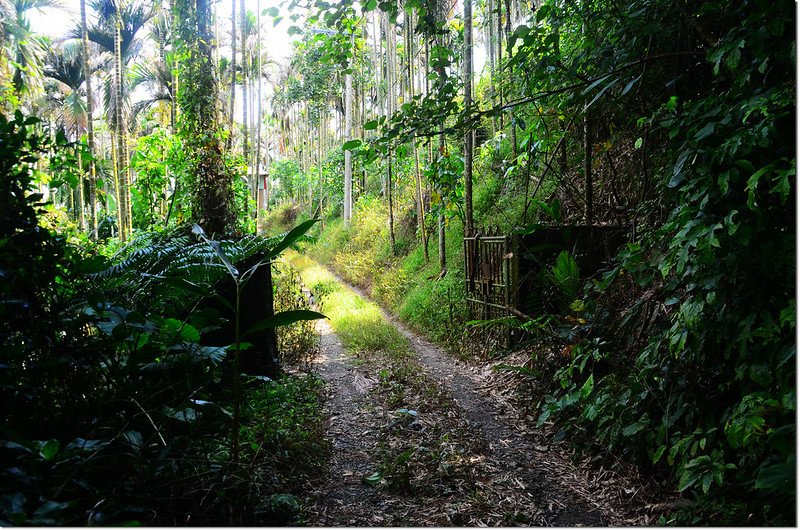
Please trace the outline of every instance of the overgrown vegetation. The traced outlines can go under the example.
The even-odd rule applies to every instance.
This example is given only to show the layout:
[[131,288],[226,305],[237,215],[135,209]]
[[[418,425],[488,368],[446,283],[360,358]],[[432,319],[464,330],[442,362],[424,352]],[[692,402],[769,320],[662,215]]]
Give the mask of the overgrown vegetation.
[[[233,1],[229,35],[206,0],[81,3],[81,23],[61,39],[38,35],[28,15],[53,1],[0,2],[0,393],[4,406],[0,448],[0,524],[252,524],[292,522],[303,486],[318,472],[327,447],[320,427],[320,381],[301,372],[310,366],[316,348],[310,307],[296,271],[270,262],[292,244],[306,251],[417,329],[465,358],[484,361],[485,348],[474,347],[482,329],[512,326],[530,358],[515,370],[530,391],[521,406],[537,410],[538,425],[582,449],[632,461],[690,506],[661,520],[665,524],[790,524],[796,519],[796,45],[791,1],[525,0],[290,2],[253,11]],[[313,289],[348,348],[385,365],[380,383],[386,403],[398,410],[420,387],[404,341],[373,306],[358,301],[304,261]],[[522,242],[497,258],[514,273],[492,272],[489,258],[464,256],[463,237],[489,228]],[[495,308],[508,316],[476,325],[465,301],[468,289],[484,297],[494,280],[517,289]],[[296,38],[288,64],[276,68],[261,45],[265,20]],[[412,484],[406,446],[382,472],[402,487]],[[601,234],[613,229],[626,236],[624,244],[611,244]],[[546,232],[567,241],[523,245]],[[582,229],[586,240],[566,237]]]
[[[2,297],[2,396],[3,404],[1,517],[5,524],[21,525],[172,524],[281,522],[283,516],[261,508],[266,495],[299,492],[324,456],[325,442],[319,435],[319,383],[312,377],[271,381],[239,374],[229,354],[245,348],[227,331],[228,343],[218,344],[208,338],[239,319],[235,307],[220,294],[220,287],[233,266],[260,252],[268,259],[300,237],[305,226],[283,238],[247,238],[236,241],[197,240],[187,229],[161,234],[141,234],[124,249],[105,257],[114,247],[78,247],[40,227],[37,217],[45,212],[40,195],[29,192],[40,160],[60,170],[73,161],[74,147],[59,135],[52,144],[38,120],[18,114],[10,122],[0,115],[4,191],[1,271],[4,277]],[[263,324],[318,316],[292,307]],[[305,420],[304,429],[286,429],[301,414]],[[241,403],[248,404],[243,419],[235,413]],[[254,470],[262,480],[252,481]]]
[[[462,58],[436,51],[441,42],[461,43],[460,20],[430,28],[422,23],[436,22],[436,8],[400,12],[384,5],[380,20],[385,35],[402,16],[403,30],[415,24],[431,50],[430,63],[417,65],[402,55],[403,68],[425,68],[437,82],[430,93],[416,94],[413,80],[393,86],[391,51],[386,51],[386,77],[363,78],[364,91],[376,85],[391,101],[398,93],[408,101],[364,124],[366,138],[344,144],[360,151],[367,176],[348,228],[333,215],[310,252],[409,322],[456,349],[465,323],[461,239],[464,215],[463,156],[457,149],[460,134],[473,128],[478,138],[474,203],[478,226],[530,233],[544,227],[583,224],[622,226],[630,232],[629,241],[602,271],[580,270],[571,249],[538,266],[545,303],[528,320],[516,324],[537,340],[527,377],[535,381],[541,423],[587,450],[608,449],[671,481],[672,487],[692,500],[691,508],[662,522],[777,524],[794,520],[795,418],[795,241],[794,64],[790,3],[751,2],[734,7],[718,2],[543,3],[529,12],[516,4],[483,3],[491,52],[503,49],[478,84],[480,111],[464,116],[454,74]],[[447,266],[425,257],[438,214],[444,213]],[[320,5],[320,18],[348,12]],[[384,175],[379,189],[369,187],[369,175]],[[420,195],[415,174],[421,173],[428,188]],[[378,56],[392,44],[374,41]],[[438,156],[428,155],[439,131]],[[342,196],[329,195],[334,213]],[[505,29],[494,35],[498,17]],[[330,50],[342,45],[332,38]]]

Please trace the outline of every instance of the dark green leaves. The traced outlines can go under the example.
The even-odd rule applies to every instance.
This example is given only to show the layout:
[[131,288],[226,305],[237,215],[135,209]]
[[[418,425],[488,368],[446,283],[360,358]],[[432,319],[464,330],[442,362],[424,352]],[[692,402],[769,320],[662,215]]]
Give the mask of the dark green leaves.
[[355,140],[350,140],[344,143],[342,147],[343,150],[353,150],[359,148],[364,143],[359,139],[353,139]]
[[278,313],[251,326],[243,335],[243,338],[262,330],[275,328],[277,327],[290,325],[296,322],[304,320],[314,320],[327,318],[326,316],[315,311],[307,310],[290,310]]

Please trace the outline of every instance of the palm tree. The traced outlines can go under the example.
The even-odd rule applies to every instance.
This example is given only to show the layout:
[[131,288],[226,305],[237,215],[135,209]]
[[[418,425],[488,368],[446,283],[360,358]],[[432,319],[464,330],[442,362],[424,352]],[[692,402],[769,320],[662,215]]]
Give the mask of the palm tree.
[[12,78],[13,89],[17,96],[30,93],[41,86],[41,70],[48,43],[46,38],[32,32],[30,22],[27,16],[28,11],[61,6],[59,0],[0,0],[0,44],[4,44],[8,54],[6,59],[13,69]]
[[159,105],[168,105],[170,130],[175,131],[175,93],[173,83],[173,75],[171,66],[166,62],[156,62],[147,61],[134,63],[131,68],[130,83],[129,89],[133,90],[140,86],[146,87],[149,97],[134,104],[132,110],[132,118],[143,112]]
[[[92,75],[90,74],[85,76],[87,119],[87,140],[90,157],[89,194],[90,216],[93,237],[97,237],[98,233],[96,197],[96,173],[94,135],[93,116],[94,106],[91,79]],[[89,51],[88,28],[86,20],[86,0],[80,0],[81,28],[81,36],[82,58],[84,72],[90,71],[89,62]]]
[[[42,72],[45,80],[45,89],[46,99],[51,109],[55,110],[57,114],[56,118],[74,141],[79,140],[81,134],[88,129],[89,117],[86,100],[81,90],[86,78],[81,46],[73,43],[68,43],[60,47],[53,48],[48,52]],[[84,207],[85,205],[82,163],[80,166],[80,176],[77,185],[79,199],[78,204],[74,209],[77,214],[81,230],[85,229]]]
[[151,20],[149,38],[158,48],[158,57],[156,61],[147,60],[134,63],[131,68],[130,87],[131,92],[141,85],[148,90],[149,97],[133,106],[133,118],[141,112],[160,105],[168,105],[170,129],[175,132],[177,105],[175,99],[176,86],[173,65],[173,54],[166,49],[173,39],[173,25],[169,13],[166,9],[161,8]]
[[130,233],[131,223],[130,200],[130,175],[126,120],[126,108],[129,104],[129,91],[125,84],[125,71],[127,64],[137,56],[141,48],[141,42],[136,35],[155,14],[153,6],[148,3],[129,3],[124,0],[93,0],[92,5],[100,16],[97,24],[87,29],[89,39],[113,56],[113,75],[108,77],[105,88],[106,116],[116,135],[115,155],[115,169],[119,183],[117,195],[119,231],[121,239],[125,239]]

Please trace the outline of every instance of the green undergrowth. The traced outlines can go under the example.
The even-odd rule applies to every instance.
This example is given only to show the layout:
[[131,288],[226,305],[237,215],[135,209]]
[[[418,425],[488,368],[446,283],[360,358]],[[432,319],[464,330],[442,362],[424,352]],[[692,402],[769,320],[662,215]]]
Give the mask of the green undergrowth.
[[332,326],[347,350],[361,357],[371,354],[375,354],[396,359],[409,358],[412,354],[409,342],[397,329],[385,320],[378,306],[364,299],[341,285],[331,273],[305,256],[293,253],[287,255],[287,261],[299,271],[304,283],[315,296],[322,310],[329,318]]
[[297,499],[321,473],[329,451],[322,421],[322,391],[325,385],[316,374],[297,374],[284,376],[278,380],[258,384],[248,392],[241,438],[247,450],[247,456],[253,463],[253,487],[251,491],[255,505],[255,511],[260,520],[277,524],[298,523],[299,503]]
[[373,299],[413,328],[439,344],[453,351],[460,350],[459,340],[462,335],[467,317],[463,276],[463,227],[457,219],[449,220],[446,233],[446,242],[448,261],[447,273],[441,278],[437,254],[437,237],[435,233],[429,236],[429,260],[425,260],[423,248],[414,235],[398,230],[398,255],[393,256],[388,242],[387,213],[385,204],[378,200],[367,198],[356,203],[350,228],[345,228],[341,219],[328,220],[316,237],[315,243],[307,245],[305,251],[315,259],[328,266],[347,282],[366,290]]

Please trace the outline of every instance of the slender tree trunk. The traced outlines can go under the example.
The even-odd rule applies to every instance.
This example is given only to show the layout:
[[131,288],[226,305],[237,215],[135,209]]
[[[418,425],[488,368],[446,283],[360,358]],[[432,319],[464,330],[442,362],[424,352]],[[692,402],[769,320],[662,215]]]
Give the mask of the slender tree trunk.
[[[592,137],[591,120],[589,108],[585,106],[584,110],[583,123],[584,170],[585,186],[585,215],[587,225],[591,227],[594,221],[593,198],[592,152],[592,145],[593,141]],[[587,32],[586,14],[584,11],[584,21],[582,25],[582,32],[584,39]],[[584,10],[587,8],[587,2],[585,0],[581,3]]]
[[[258,100],[256,116],[257,122],[257,128],[255,150],[255,171],[257,183],[256,184],[256,195],[258,195],[258,186],[261,179],[262,145],[262,123],[263,119],[262,112],[262,60],[261,37],[261,0],[257,0],[257,7],[256,15],[257,23],[257,41],[256,46],[257,62]],[[258,223],[261,216],[261,209],[257,207],[256,226],[258,229]],[[267,203],[269,191],[267,183],[265,183],[264,195]]]
[[79,170],[78,187],[78,214],[79,228],[83,233],[86,229],[86,225],[84,211],[85,200],[84,193],[84,166],[81,154],[78,152],[78,166]]
[[[381,20],[385,35],[384,41],[386,49],[386,83],[387,87],[386,98],[386,113],[389,117],[393,114],[395,101],[395,82],[394,69],[396,45],[394,25],[390,23],[388,13],[381,13]],[[396,241],[394,232],[393,177],[392,170],[393,158],[391,150],[394,148],[390,146],[387,158],[386,189],[385,188],[388,206],[389,241],[392,254],[396,255]]]
[[115,116],[117,136],[117,150],[116,154],[118,179],[119,183],[118,191],[120,218],[120,240],[126,240],[129,234],[127,197],[128,199],[128,182],[126,170],[127,164],[125,157],[125,129],[123,107],[121,40],[121,23],[119,10],[115,17],[115,56],[114,60],[115,66]]
[[415,165],[415,177],[416,195],[418,224],[418,228],[423,246],[424,259],[427,263],[429,260],[428,237],[426,232],[425,217],[424,198],[422,188],[421,175],[419,157],[416,141],[412,139],[412,146]]
[[236,77],[237,55],[237,37],[236,14],[236,0],[231,0],[231,30],[232,48],[231,63],[230,67],[231,73],[228,124],[229,135],[227,141],[227,148],[230,149],[233,144],[234,130],[235,97]]
[[[513,50],[510,44],[512,15],[511,4],[511,0],[506,0],[505,38],[508,42],[506,47],[509,61],[513,59]],[[517,126],[516,112],[513,108],[510,110],[511,124],[511,141],[513,157],[516,159],[518,155]],[[509,62],[508,71],[508,84],[510,88],[514,86],[513,74],[513,70]],[[513,99],[514,94],[508,94],[508,99]]]
[[[495,67],[495,50],[494,27],[494,11],[491,5],[491,0],[488,0],[486,8],[487,12],[487,19],[485,27],[485,33],[486,37],[489,67],[489,96],[492,104],[496,104],[496,87],[495,80],[496,76]],[[497,118],[493,115],[491,119],[492,131],[493,138],[497,131]]]
[[[241,66],[242,72],[242,87],[243,109],[242,116],[243,136],[243,156],[245,163],[249,166],[248,124],[247,116],[248,108],[248,92],[247,88],[248,78],[247,35],[247,17],[245,7],[245,0],[240,0],[241,34],[241,58],[242,62]],[[247,171],[247,177],[249,182],[250,169],[248,166]]]
[[123,221],[121,204],[122,200],[120,190],[121,192],[119,169],[119,164],[116,138],[115,134],[111,140],[111,152],[113,163],[113,175],[116,207],[117,227],[117,236],[121,239],[123,239]]
[[86,0],[80,0],[81,31],[82,33],[82,55],[85,83],[87,107],[87,140],[89,152],[92,158],[89,163],[88,197],[90,210],[90,218],[92,237],[96,240],[98,227],[97,210],[96,183],[95,144],[95,140],[93,118],[94,107],[91,82],[91,72],[89,58],[89,52],[88,29],[86,18]]
[[[496,48],[497,54],[496,66],[498,74],[502,70],[503,42],[502,36],[503,32],[503,25],[502,6],[503,0],[496,0],[497,12],[496,24],[497,30]],[[504,94],[504,84],[501,76],[498,75],[498,81],[495,86],[497,87],[498,102],[501,106],[505,101]],[[498,115],[499,129],[502,130],[504,126],[504,119],[502,114]]]
[[[352,153],[348,148],[344,153],[344,195],[343,216],[344,226],[349,227],[352,214]],[[345,75],[345,99],[344,103],[345,111],[345,123],[344,132],[345,140],[348,141],[352,138],[353,108],[353,81],[351,72]]]
[[[445,276],[447,269],[445,220],[444,213],[440,212],[438,218],[438,247],[440,275]],[[439,137],[439,157],[444,156],[446,152],[446,140],[444,130],[444,124],[441,123]],[[438,82],[440,86],[444,85],[446,73],[443,66],[440,65],[436,67]],[[436,18],[438,22],[443,23],[447,14],[443,11],[442,6],[437,3],[437,9]],[[441,41],[442,36],[437,36],[437,43],[441,49],[445,44]]]
[[[414,160],[415,187],[417,208],[417,225],[423,247],[423,252],[426,263],[429,261],[429,253],[425,221],[425,217],[424,198],[422,188],[422,181],[417,141],[413,138],[411,142]],[[407,52],[408,74],[409,80],[408,87],[410,100],[419,92],[418,79],[415,70],[415,61],[416,53],[414,39],[415,16],[413,12],[408,14],[407,33]]]
[[[464,98],[465,114],[468,120],[471,119],[472,101],[472,30],[472,0],[464,0]],[[472,191],[473,165],[473,130],[472,125],[468,123],[464,137],[465,147],[464,159],[465,165],[464,173],[465,195],[466,233],[469,236],[473,235],[474,229]]]
[[592,133],[590,115],[588,108],[584,111],[583,126],[584,161],[583,165],[585,181],[585,212],[586,222],[588,226],[592,226],[594,221],[593,198],[592,152]]

